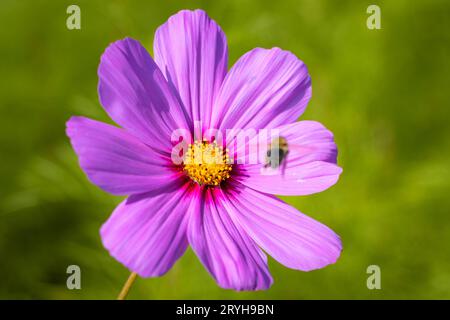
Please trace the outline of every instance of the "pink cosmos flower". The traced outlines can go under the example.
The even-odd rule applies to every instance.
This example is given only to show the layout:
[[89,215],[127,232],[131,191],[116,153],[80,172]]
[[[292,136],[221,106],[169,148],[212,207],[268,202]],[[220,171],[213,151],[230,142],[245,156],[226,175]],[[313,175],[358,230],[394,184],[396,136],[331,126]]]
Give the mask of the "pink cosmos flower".
[[[340,239],[333,231],[278,199],[274,195],[307,195],[323,191],[337,182],[342,169],[336,165],[337,149],[331,132],[318,122],[310,121],[295,122],[304,111],[311,96],[311,81],[305,64],[291,53],[277,48],[267,49],[255,48],[244,55],[227,71],[227,42],[221,28],[201,10],[178,12],[156,31],[154,43],[154,60],[139,42],[128,38],[111,44],[102,55],[98,71],[100,102],[108,114],[121,128],[82,117],[72,117],[67,123],[67,133],[78,156],[80,165],[92,183],[112,194],[129,196],[115,210],[100,230],[102,242],[112,256],[132,271],[143,277],[160,276],[167,272],[190,245],[206,268],[221,287],[242,290],[268,289],[272,283],[265,252],[287,267],[305,271],[321,268],[336,261],[342,249]],[[262,173],[260,164],[212,164],[207,171],[186,162],[174,164],[170,157],[173,148],[172,133],[181,128],[193,133],[195,121],[201,121],[201,129],[278,129],[290,146],[289,158],[283,173],[268,175]],[[224,159],[235,152],[214,147],[209,140],[196,144],[200,151],[212,147]],[[194,151],[195,141],[190,141],[189,150]]]

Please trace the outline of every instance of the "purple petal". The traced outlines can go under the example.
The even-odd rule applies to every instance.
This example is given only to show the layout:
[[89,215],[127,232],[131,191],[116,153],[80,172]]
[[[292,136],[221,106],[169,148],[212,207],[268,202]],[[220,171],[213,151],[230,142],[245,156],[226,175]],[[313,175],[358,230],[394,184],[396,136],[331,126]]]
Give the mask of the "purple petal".
[[185,252],[188,245],[186,234],[187,221],[189,216],[187,212],[192,204],[190,192],[186,187],[180,190],[148,196],[132,196],[120,204],[102,227],[100,231],[103,244],[113,257],[132,271],[136,272],[143,277],[151,277],[160,276],[167,272],[181,255]]
[[[323,191],[335,184],[338,180],[342,170],[336,163],[337,149],[333,139],[333,134],[320,123],[312,121],[301,121],[278,128],[280,136],[287,140],[289,152],[287,156],[280,165],[279,169],[275,170],[269,168],[265,169],[263,164],[248,165],[242,166],[241,175],[236,177],[236,179],[247,186],[262,192],[266,193],[282,195],[307,195]],[[264,159],[264,155],[260,154],[258,159]]]
[[287,267],[307,271],[322,268],[337,261],[342,249],[340,238],[331,229],[298,211],[275,197],[263,194],[248,188],[240,188],[243,186],[237,186],[232,190],[227,191],[228,201],[228,210],[233,212],[236,220],[255,242],[266,252],[278,261]]
[[267,259],[265,255],[247,235],[241,227],[233,222],[230,217],[234,212],[227,211],[224,204],[224,198],[219,188],[214,189],[204,189],[203,197],[198,199],[199,208],[192,212],[188,228],[188,238],[191,246],[207,269],[221,287],[229,289],[242,290],[257,290],[270,288],[272,281],[267,265]]
[[311,96],[311,81],[306,66],[291,53],[278,48],[268,49],[256,48],[242,56],[231,69],[225,79],[214,105],[217,110],[223,110],[222,113],[213,114],[212,126],[218,127],[222,129],[236,128],[241,129],[251,128],[255,129],[262,128],[272,128],[294,122],[304,111]]
[[200,10],[191,11],[183,10],[174,15],[156,31],[154,43],[154,53],[156,62],[168,80],[176,89],[179,93],[184,105],[193,121],[203,121],[205,128],[209,126],[210,117],[216,110],[211,109],[213,102],[227,71],[227,45],[225,35],[215,21],[211,20],[204,11]]
[[167,187],[177,181],[178,174],[168,167],[171,161],[156,153],[146,145],[136,138],[122,129],[107,124],[82,117],[72,117],[67,123],[67,128],[66,132],[70,139],[73,147],[78,156],[80,165],[92,183],[112,194],[123,195],[146,192]]
[[144,47],[138,41],[129,38],[113,43],[107,48],[102,56],[98,70],[99,80],[98,90],[101,103],[112,119],[118,124],[150,146],[170,153],[171,147],[170,138],[173,130],[180,128],[189,128],[184,109],[178,100],[175,92],[170,87],[163,75]]

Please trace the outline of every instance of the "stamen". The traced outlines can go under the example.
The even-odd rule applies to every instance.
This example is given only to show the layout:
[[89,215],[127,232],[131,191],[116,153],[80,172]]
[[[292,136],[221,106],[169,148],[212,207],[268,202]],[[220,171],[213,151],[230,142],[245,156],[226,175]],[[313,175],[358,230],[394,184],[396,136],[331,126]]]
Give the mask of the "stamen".
[[228,149],[225,150],[215,142],[210,143],[205,140],[201,141],[197,141],[193,144],[190,144],[184,158],[183,168],[187,175],[194,181],[201,185],[206,185],[217,186],[223,181],[230,177],[230,173],[233,165],[229,164]]

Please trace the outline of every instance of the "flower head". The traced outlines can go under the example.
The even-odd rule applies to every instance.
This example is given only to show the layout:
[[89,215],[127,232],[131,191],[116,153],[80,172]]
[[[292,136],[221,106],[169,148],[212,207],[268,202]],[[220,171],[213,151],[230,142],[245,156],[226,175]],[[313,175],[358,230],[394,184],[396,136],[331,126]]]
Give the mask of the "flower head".
[[[206,268],[221,287],[242,290],[268,289],[272,282],[264,251],[287,267],[305,271],[321,268],[336,261],[342,249],[340,239],[333,231],[278,199],[274,195],[306,195],[322,191],[335,184],[342,170],[336,164],[337,150],[331,132],[316,121],[295,121],[303,113],[311,96],[311,81],[305,64],[291,53],[278,48],[268,49],[256,48],[242,56],[228,72],[227,67],[227,42],[221,28],[201,10],[178,12],[155,32],[153,59],[138,41],[128,38],[111,44],[102,56],[98,72],[100,101],[107,113],[121,128],[82,117],[72,117],[67,123],[67,133],[78,156],[80,165],[92,183],[112,194],[129,196],[114,211],[100,231],[103,244],[114,258],[142,277],[154,277],[166,273],[190,245]],[[240,156],[252,154],[248,150],[252,144],[266,145],[265,154],[273,136],[259,134],[263,130],[275,130],[285,141],[286,151],[271,149],[273,154],[286,156],[282,169],[267,174],[261,161],[247,162]],[[173,137],[177,129],[189,133],[184,138],[178,164],[173,161],[174,148],[179,141]],[[229,131],[240,134],[227,135],[223,140],[217,133]],[[206,134],[211,129],[217,130],[214,136]],[[262,154],[258,146],[256,153]]]

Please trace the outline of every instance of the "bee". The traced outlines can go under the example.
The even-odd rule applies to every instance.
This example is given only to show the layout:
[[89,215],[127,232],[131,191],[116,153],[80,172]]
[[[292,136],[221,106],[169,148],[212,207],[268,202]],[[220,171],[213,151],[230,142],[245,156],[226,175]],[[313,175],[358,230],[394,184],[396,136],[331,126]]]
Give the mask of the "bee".
[[287,141],[284,137],[280,137],[274,138],[268,147],[266,158],[266,162],[264,166],[265,168],[270,167],[273,169],[278,169],[281,164],[283,172],[286,164],[286,160],[289,150]]

